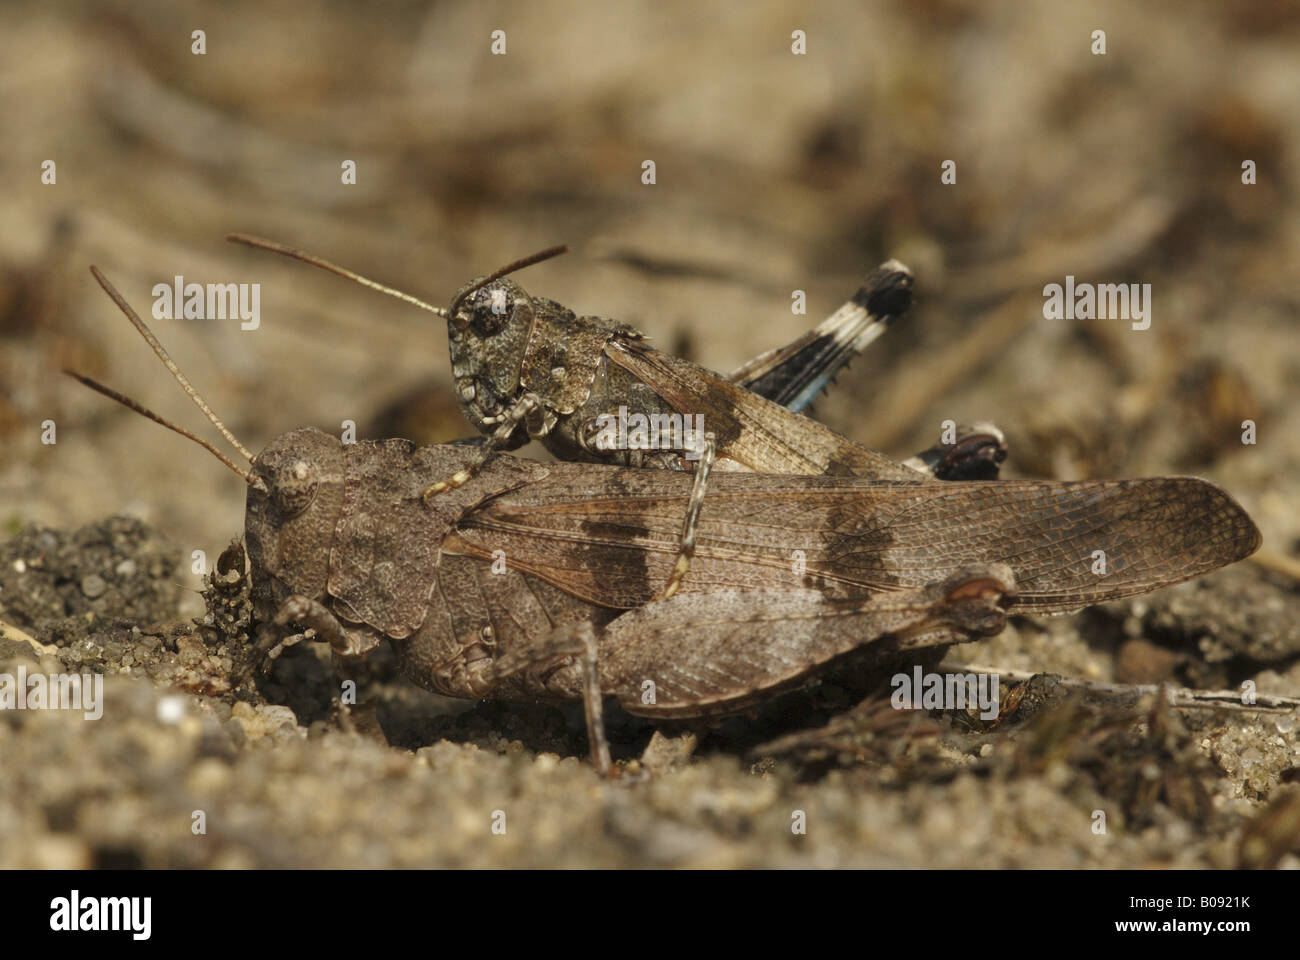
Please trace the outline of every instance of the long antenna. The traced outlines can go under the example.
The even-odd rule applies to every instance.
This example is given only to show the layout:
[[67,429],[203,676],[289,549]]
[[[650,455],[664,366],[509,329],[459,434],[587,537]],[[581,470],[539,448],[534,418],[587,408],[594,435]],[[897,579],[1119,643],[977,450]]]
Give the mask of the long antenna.
[[169,421],[133,400],[85,376],[65,368],[64,373],[91,389],[117,402],[159,424],[198,443],[233,471],[242,477],[247,484],[265,494],[268,488],[262,479],[243,469],[207,441],[184,428]]
[[252,463],[253,456],[234,436],[208,405],[184,376],[148,327],[101,272],[92,264],[90,271],[100,285],[135,327],[190,397],[235,449]]
[[308,253],[271,240],[241,233],[226,234],[226,240],[255,248],[265,250],[307,263],[398,299],[445,318],[448,311],[429,304],[412,295],[369,279],[354,272],[324,259]]
[[506,265],[462,291],[453,301],[447,313],[459,327],[463,327],[458,318],[457,312],[460,305],[469,295],[486,285],[509,274],[568,252],[570,248],[565,245],[551,247]]
[[566,245],[552,247],[504,266],[460,293],[448,309],[436,307],[412,295],[377,282],[317,256],[272,240],[242,233],[232,233],[225,236],[228,241],[279,254],[317,267],[445,318],[453,318],[458,327],[462,328],[466,325],[457,318],[457,310],[465,298],[483,286],[516,271],[570,251]]

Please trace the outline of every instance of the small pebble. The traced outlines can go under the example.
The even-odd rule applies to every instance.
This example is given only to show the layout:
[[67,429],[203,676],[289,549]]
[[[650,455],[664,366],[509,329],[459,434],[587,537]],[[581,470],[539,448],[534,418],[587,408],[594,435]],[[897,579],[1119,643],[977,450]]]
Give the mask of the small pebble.
[[82,579],[80,585],[82,593],[87,597],[91,599],[97,598],[105,592],[107,585],[103,578],[96,574],[90,574]]
[[244,726],[244,722],[238,718],[233,718],[222,725],[224,730],[225,729],[229,735],[232,742],[236,748],[242,747],[248,740]]
[[297,719],[291,708],[287,706],[271,704],[263,706],[260,710],[262,721],[268,729],[274,730],[283,725],[289,725],[292,729],[297,727]]

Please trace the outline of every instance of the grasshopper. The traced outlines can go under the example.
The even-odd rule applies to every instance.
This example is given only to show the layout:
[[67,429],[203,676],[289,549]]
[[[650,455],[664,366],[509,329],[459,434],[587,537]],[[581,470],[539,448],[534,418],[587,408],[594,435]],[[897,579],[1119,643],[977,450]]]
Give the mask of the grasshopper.
[[[1001,433],[989,424],[961,427],[956,444],[936,446],[900,464],[800,414],[852,358],[874,340],[910,307],[913,276],[907,267],[892,259],[870,273],[859,290],[816,329],[786,346],[757,357],[728,376],[654,349],[642,334],[628,324],[598,316],[580,316],[555,301],[530,295],[507,274],[567,251],[554,246],[463,285],[445,310],[320,258],[277,242],[235,233],[226,239],[306,262],[429,311],[447,320],[454,385],[464,416],[487,439],[483,450],[514,449],[535,438],[560,460],[691,470],[699,458],[699,437],[677,427],[693,420],[714,434],[718,469],[767,473],[856,475],[878,480],[993,479],[1007,451]],[[642,443],[612,442],[614,422],[643,424]],[[472,467],[429,489],[433,494],[467,480]]]
[[[499,453],[482,460],[465,481],[430,498],[429,480],[465,469],[480,453],[462,444],[423,446],[399,439],[347,443],[309,427],[291,430],[254,455],[240,444],[174,364],[152,332],[99,271],[91,267],[99,283],[247,466],[241,466],[210,443],[107,387],[74,373],[80,382],[202,445],[247,483],[245,539],[258,657],[270,658],[303,639],[327,642],[340,661],[356,660],[387,639],[405,676],[420,686],[457,698],[583,701],[593,762],[603,774],[612,770],[600,714],[605,693],[633,713],[655,718],[701,717],[733,712],[806,680],[826,665],[849,657],[876,658],[993,635],[1002,629],[1008,612],[1058,613],[1184,581],[1245,557],[1259,546],[1259,532],[1246,513],[1218,486],[1193,478],[1074,482],[878,480],[860,477],[710,473],[714,444],[693,473],[582,463],[540,463]],[[1093,573],[1092,553],[1099,548],[1111,555],[1106,576]],[[676,577],[692,537],[691,578]]]

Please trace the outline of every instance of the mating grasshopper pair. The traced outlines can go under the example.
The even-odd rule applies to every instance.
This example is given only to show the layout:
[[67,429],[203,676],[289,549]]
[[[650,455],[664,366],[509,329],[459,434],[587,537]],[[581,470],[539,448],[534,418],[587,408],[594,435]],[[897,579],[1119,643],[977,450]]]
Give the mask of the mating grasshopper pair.
[[[911,277],[900,265],[887,264],[827,323],[790,347],[755,360],[731,379],[657,352],[630,328],[596,318],[578,318],[556,303],[531,297],[503,275],[539,256],[462,287],[443,315],[447,317],[458,396],[486,443],[417,447],[404,439],[349,443],[306,427],[283,434],[255,456],[240,445],[179,372],[147,327],[96,269],[97,279],[249,467],[240,466],[201,439],[86,378],[81,382],[196,440],[244,478],[248,486],[245,532],[260,653],[269,656],[301,638],[326,641],[340,658],[359,658],[387,638],[406,677],[423,687],[461,698],[584,701],[593,761],[602,772],[611,769],[601,721],[601,697],[612,694],[631,713],[665,719],[729,713],[799,683],[833,660],[851,656],[879,657],[991,635],[1002,629],[1007,612],[1058,613],[1180,582],[1242,558],[1259,547],[1259,533],[1243,509],[1212,483],[1186,478],[1069,483],[977,480],[951,484],[934,478],[990,475],[1004,453],[996,430],[971,430],[957,449],[936,448],[901,465],[791,411],[808,403],[852,353],[906,307]],[[630,467],[632,452],[592,446],[590,424],[615,403],[649,414],[703,414],[711,436],[699,461],[674,451]],[[531,435],[565,459],[616,461],[539,463],[492,452],[521,445]],[[386,292],[397,292],[269,241],[251,241],[316,263]],[[1106,574],[1093,573],[1097,549],[1109,555]]]

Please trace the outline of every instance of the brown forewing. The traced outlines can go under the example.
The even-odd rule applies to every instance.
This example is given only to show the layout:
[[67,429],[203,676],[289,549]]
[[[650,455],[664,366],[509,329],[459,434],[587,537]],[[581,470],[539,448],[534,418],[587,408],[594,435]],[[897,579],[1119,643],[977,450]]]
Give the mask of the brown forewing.
[[714,434],[719,458],[728,458],[756,472],[772,474],[849,474],[873,479],[911,481],[924,479],[924,475],[839,435],[814,420],[792,412],[694,363],[657,352],[641,341],[616,338],[606,343],[605,352],[610,362],[624,368],[643,381],[680,413],[703,416],[703,429]]
[[[916,589],[977,564],[1006,563],[1015,575],[1018,611],[1056,613],[1144,592],[1195,577],[1249,555],[1259,546],[1258,530],[1237,503],[1215,485],[1189,477],[1077,482],[993,481],[956,484],[875,482],[853,478],[716,474],[710,481],[700,520],[697,549],[681,592],[814,588],[831,597],[854,598],[886,590]],[[660,594],[675,562],[692,477],[670,471],[644,471],[554,463],[547,478],[490,501],[462,521],[443,549],[488,558],[503,549],[508,563],[599,605],[631,609]],[[1105,573],[1098,573],[1097,551],[1104,551]]]

